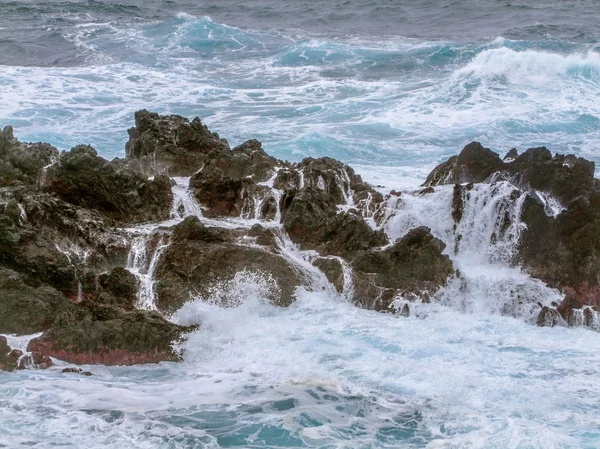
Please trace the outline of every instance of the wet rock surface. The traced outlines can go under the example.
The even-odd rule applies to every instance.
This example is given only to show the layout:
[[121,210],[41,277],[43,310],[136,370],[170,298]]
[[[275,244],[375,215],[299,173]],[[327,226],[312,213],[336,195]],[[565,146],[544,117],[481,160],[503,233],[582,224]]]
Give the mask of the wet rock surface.
[[42,181],[43,172],[43,168],[49,165],[54,159],[58,157],[59,151],[54,147],[45,143],[21,143],[14,136],[13,127],[7,126],[0,133],[0,186],[34,185]]
[[[361,307],[411,316],[414,302],[429,302],[457,273],[447,252],[454,255],[469,229],[464,229],[466,205],[481,183],[511,183],[506,199],[513,207],[497,206],[498,231],[491,234],[492,243],[503,241],[510,232],[518,233],[518,247],[510,261],[564,294],[561,304],[541,305],[538,326],[574,325],[596,327],[600,297],[600,183],[593,178],[594,163],[573,156],[553,155],[546,149],[511,150],[504,159],[474,141],[432,172],[414,198],[436,197],[439,185],[454,184],[448,208],[457,242],[449,252],[429,228],[415,224],[403,230],[399,239],[391,242],[384,229],[394,210],[403,204],[404,195],[393,190],[386,196],[363,181],[349,166],[330,158],[307,158],[295,164],[267,155],[260,142],[250,139],[234,149],[199,121],[141,111],[136,114],[124,160],[105,161],[90,146],[79,146],[62,153],[47,144],[20,143],[8,127],[0,135],[0,333],[23,335],[44,333],[30,342],[26,355],[12,349],[0,337],[0,368],[49,367],[53,357],[77,364],[131,364],[181,360],[172,343],[181,342],[192,329],[168,320],[189,300],[208,301],[226,308],[240,305],[240,289],[253,287],[252,294],[277,306],[290,306],[298,288],[326,288],[323,281]],[[190,177],[187,191],[167,176]]]
[[197,116],[191,123],[187,118],[177,115],[163,116],[146,110],[142,110],[135,113],[135,127],[128,130],[129,138],[125,148],[127,159],[133,168],[150,176],[161,174],[187,177],[191,176],[202,167],[205,162],[215,153],[230,149],[226,140],[220,138],[217,134],[210,131]]
[[557,313],[566,325],[598,326],[597,313],[600,302],[600,192],[598,180],[594,179],[595,166],[593,162],[570,155],[552,154],[546,147],[530,148],[520,154],[513,148],[498,165],[499,157],[475,142],[466,146],[459,156],[455,156],[434,169],[424,185],[435,185],[455,183],[452,208],[452,216],[457,224],[462,219],[464,198],[475,182],[507,180],[515,186],[516,198],[523,192],[527,193],[521,211],[521,219],[525,227],[520,238],[514,263],[522,266],[530,274],[563,293],[564,301],[555,307],[544,307],[539,315],[538,324],[542,326],[552,326],[558,324]]
[[358,255],[352,263],[354,278],[355,302],[363,307],[376,310],[387,310],[395,299],[406,298],[428,302],[438,289],[446,283],[448,278],[453,275],[455,270],[448,256],[441,253],[446,245],[440,240],[432,236],[430,229],[425,227],[419,227],[410,231],[390,247],[382,250],[377,249],[364,252]]
[[46,191],[57,195],[66,202],[80,207],[94,210],[109,218],[122,223],[135,223],[164,220],[169,217],[171,205],[173,200],[170,179],[162,174],[151,180],[129,169],[117,161],[109,162],[98,156],[94,148],[87,146],[78,146],[67,152],[63,152],[56,163],[48,168],[44,187]]
[[157,309],[170,314],[194,297],[223,302],[223,305],[235,304],[240,298],[229,297],[227,292],[239,273],[244,273],[251,278],[257,277],[269,285],[268,299],[276,305],[287,306],[293,302],[296,288],[302,284],[302,274],[273,246],[245,245],[244,237],[247,231],[205,227],[197,217],[188,217],[181,223],[174,227],[171,242],[159,261],[156,271]]
[[54,325],[39,338],[32,340],[28,347],[29,351],[51,356],[72,363],[81,364],[128,365],[180,360],[180,355],[173,350],[172,344],[181,340],[183,334],[192,329],[174,325],[156,312],[139,310],[127,311],[111,306],[85,304],[78,308],[74,316],[59,315]]
[[445,162],[434,169],[426,179],[424,186],[433,186],[447,184],[484,182],[488,177],[504,168],[504,165],[498,154],[484,147],[479,142],[473,142],[464,147],[458,156],[453,156]]

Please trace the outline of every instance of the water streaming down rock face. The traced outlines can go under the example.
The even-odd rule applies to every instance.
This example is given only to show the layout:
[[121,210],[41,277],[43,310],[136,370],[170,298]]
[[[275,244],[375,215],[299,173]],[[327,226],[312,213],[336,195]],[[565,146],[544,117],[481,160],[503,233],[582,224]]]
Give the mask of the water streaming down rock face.
[[168,237],[158,236],[151,233],[135,237],[132,243],[130,252],[128,256],[127,269],[133,273],[137,278],[139,282],[138,293],[138,307],[143,309],[152,310],[156,310],[156,298],[154,272],[161,255],[168,245]]
[[173,205],[171,211],[171,218],[181,220],[189,216],[195,216],[202,217],[202,209],[189,190],[189,178],[181,177],[172,178],[175,183],[172,188],[173,194]]
[[[248,227],[257,222],[277,229],[284,239],[278,239],[278,251],[302,272],[311,273],[313,263],[321,264],[312,253],[299,251],[285,235],[285,228],[279,225],[282,214],[281,206],[284,190],[274,187],[316,189],[338,198],[337,208],[342,211],[357,210],[374,230],[384,230],[392,242],[402,237],[413,228],[425,225],[446,244],[446,250],[461,273],[436,294],[437,301],[464,311],[508,315],[534,322],[540,307],[560,302],[561,296],[559,292],[530,277],[519,268],[516,257],[521,235],[526,226],[521,220],[523,205],[529,194],[501,176],[493,177],[486,183],[436,187],[430,191],[409,191],[388,196],[384,202],[381,193],[372,191],[358,193],[351,188],[352,182],[347,169],[338,167],[325,172],[321,161],[309,160],[296,167],[286,166],[284,176],[279,175],[283,167],[274,167],[269,179],[241,189],[240,217],[218,221],[210,220],[211,225],[233,228],[237,226]],[[147,245],[138,237],[133,246],[129,259],[130,268],[140,280],[140,304],[154,309],[155,299],[153,273],[166,243],[159,241],[151,257],[147,255]],[[192,215],[202,216],[202,208],[187,188],[188,178],[176,178],[173,188],[173,203],[171,217],[176,221]],[[327,282],[338,283],[336,289],[350,299],[354,293],[352,268],[341,258],[331,255],[340,265],[340,275],[328,273]],[[556,216],[560,211],[560,204],[551,194],[541,191],[534,191],[549,216]],[[407,298],[418,301],[423,300],[422,293],[414,291],[407,295],[403,293],[395,300],[398,305]],[[488,152],[486,157],[493,161],[493,169],[486,165],[487,175],[502,164],[494,153]],[[317,276],[310,283],[313,289],[323,284],[325,278]],[[478,154],[481,146],[471,145],[471,157]],[[256,148],[256,144],[251,141],[243,148]],[[569,320],[574,326],[582,320]],[[450,175],[444,175],[443,182],[448,181]],[[401,303],[402,310],[407,310],[406,304]],[[451,170],[461,170],[452,165]],[[429,293],[424,296],[429,302]],[[307,271],[307,263],[312,265]]]
[[[569,410],[584,427],[590,424],[588,399],[572,392],[568,382],[587,382],[597,346],[576,344],[588,339],[583,332],[562,329],[538,329],[521,321],[532,321],[541,304],[548,310],[562,295],[522,272],[515,257],[525,230],[522,216],[528,196],[502,177],[485,183],[434,186],[421,190],[407,189],[393,194],[368,188],[343,164],[323,159],[285,167],[272,178],[255,184],[267,192],[277,185],[282,193],[276,220],[255,215],[204,217],[186,178],[177,178],[171,189],[170,219],[120,229],[131,241],[128,261],[99,275],[96,293],[85,283],[82,307],[90,303],[93,315],[82,315],[92,326],[80,329],[61,316],[57,326],[73,335],[89,335],[112,326],[117,316],[131,317],[121,325],[127,331],[109,335],[111,340],[133,334],[141,340],[150,339],[163,310],[157,302],[165,285],[204,288],[200,295],[183,296],[170,319],[181,325],[200,325],[199,329],[184,328],[189,340],[175,345],[184,355],[185,363],[128,369],[97,367],[97,378],[76,384],[57,373],[41,374],[54,379],[53,390],[68,393],[73,402],[60,402],[59,395],[34,398],[53,404],[53,416],[69,416],[87,429],[102,429],[110,436],[76,434],[93,448],[130,440],[149,447],[303,446],[362,447],[467,447],[480,440],[479,447],[511,447],[506,443],[524,438],[535,448],[564,448],[574,441],[593,441],[599,434],[571,428],[561,413],[567,402],[577,405]],[[407,256],[409,264],[450,267],[434,294],[420,294],[429,277],[413,286],[378,283],[386,273],[419,275],[400,259]],[[398,317],[355,308],[356,298],[372,280],[377,288],[398,292],[390,299]],[[324,223],[330,233],[321,235],[286,233],[295,201],[300,201],[314,224]],[[12,395],[0,413],[0,445],[3,432],[15,438],[15,430],[3,426],[15,413],[28,429],[46,407],[18,409]],[[593,308],[574,309],[567,324],[594,327]],[[175,359],[164,353],[155,358],[135,358],[129,351],[117,360],[135,363]],[[286,276],[293,293],[288,303],[276,303]],[[126,313],[109,304],[132,290]],[[7,207],[18,223],[35,219],[34,213],[21,220],[19,206]],[[47,429],[48,416],[42,415],[43,430],[57,444],[65,441]],[[573,356],[587,361],[581,373],[570,366]],[[60,247],[66,259],[81,251]],[[592,399],[600,396],[595,384],[586,390]],[[546,322],[557,324],[561,316],[554,311]],[[357,234],[361,243],[372,238],[370,246],[354,245]],[[172,332],[165,333],[164,341],[176,341]],[[88,269],[99,255],[92,250]],[[31,439],[37,439],[42,430],[32,430]],[[76,363],[89,363],[90,359],[72,358]],[[379,309],[366,300],[360,306]],[[111,363],[108,356],[94,363]],[[522,414],[515,425],[515,409]],[[301,178],[306,190],[298,193]]]
[[525,226],[521,219],[521,212],[526,195],[507,180],[493,183],[457,186],[439,186],[431,193],[423,194],[418,191],[403,192],[400,201],[390,198],[392,210],[383,226],[392,239],[400,237],[417,225],[426,225],[432,229],[432,233],[447,244],[446,251],[460,272],[460,276],[439,292],[437,299],[448,306],[472,313],[495,313],[512,316],[534,322],[539,310],[538,303],[549,306],[554,302],[559,302],[562,297],[558,291],[547,287],[540,281],[532,278],[515,265],[515,257],[521,233]]

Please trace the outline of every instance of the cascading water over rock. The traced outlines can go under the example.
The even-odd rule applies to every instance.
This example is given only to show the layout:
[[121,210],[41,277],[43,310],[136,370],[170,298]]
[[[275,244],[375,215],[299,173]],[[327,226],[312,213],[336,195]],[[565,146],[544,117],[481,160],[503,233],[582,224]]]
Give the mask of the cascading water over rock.
[[[364,308],[425,316],[431,301],[471,314],[498,314],[540,324],[597,327],[596,287],[586,271],[570,277],[580,282],[556,288],[544,284],[547,275],[527,251],[539,230],[555,233],[555,241],[572,227],[570,215],[584,213],[594,227],[597,206],[595,186],[588,178],[594,170],[584,161],[562,156],[549,157],[545,149],[534,149],[501,161],[496,154],[473,142],[458,156],[434,170],[425,189],[389,192],[371,187],[349,167],[331,158],[308,158],[296,164],[269,157],[258,141],[250,140],[232,149],[198,121],[140,111],[136,116],[137,130],[130,132],[130,161],[104,162],[91,147],[78,147],[58,157],[48,169],[43,193],[33,176],[31,194],[10,199],[3,208],[11,256],[24,261],[21,228],[39,228],[56,263],[45,264],[40,276],[56,298],[50,315],[63,317],[55,322],[41,314],[32,330],[46,331],[30,345],[39,351],[73,360],[113,363],[178,359],[168,341],[152,340],[151,356],[121,338],[126,323],[139,322],[144,331],[181,338],[184,328],[166,320],[188,302],[202,299],[240,306],[244,299],[233,297],[243,283],[257,283],[256,294],[279,306],[290,306],[302,292],[325,292]],[[94,326],[95,320],[117,326],[102,325],[112,346],[103,349],[97,358],[77,342],[64,343],[81,330],[77,326]],[[51,209],[74,238],[70,240],[43,209]],[[151,170],[191,174],[191,178],[177,176],[172,180]],[[174,136],[157,146],[147,145],[154,139],[160,139],[165,129]],[[48,297],[40,288],[26,287],[32,298]],[[50,155],[38,169],[45,168],[54,152],[43,145],[39,150]],[[563,206],[574,194],[582,197],[577,206]],[[578,247],[560,246],[571,251],[559,257],[577,257]],[[72,225],[65,216],[85,220],[86,226]],[[540,184],[538,172],[548,170],[547,184]],[[66,274],[58,284],[54,272],[56,266]],[[113,182],[122,188],[114,192],[103,187]],[[10,329],[29,326],[12,319]],[[90,184],[86,177],[111,180]],[[11,273],[19,286],[23,275]],[[528,270],[539,273],[542,280],[531,277]],[[459,178],[464,184],[443,185]],[[89,319],[70,320],[77,313]],[[11,136],[11,146],[22,145]],[[106,226],[117,221],[119,229]],[[186,134],[185,142],[175,136]]]

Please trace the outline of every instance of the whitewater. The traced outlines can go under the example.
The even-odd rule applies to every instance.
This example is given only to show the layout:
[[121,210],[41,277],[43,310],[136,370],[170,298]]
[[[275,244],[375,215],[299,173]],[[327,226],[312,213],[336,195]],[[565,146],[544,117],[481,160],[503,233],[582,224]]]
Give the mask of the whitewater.
[[[256,137],[274,157],[296,161],[308,156],[330,156],[348,163],[380,191],[402,190],[401,203],[389,199],[383,228],[392,240],[423,224],[447,244],[445,251],[467,281],[452,280],[430,304],[412,304],[409,318],[359,309],[348,300],[349,283],[340,294],[310,262],[312,255],[281,239],[287,258],[310,275],[311,284],[296,291],[296,301],[288,308],[275,307],[267,299],[273,286],[269,278],[243,271],[210,297],[193,299],[171,317],[175,323],[200,325],[181,346],[184,362],[130,367],[86,366],[92,377],[61,373],[66,364],[56,360],[56,369],[0,373],[0,447],[143,448],[428,448],[535,449],[600,448],[600,334],[588,328],[535,327],[538,304],[549,305],[563,296],[510,263],[521,232],[520,203],[509,182],[475,185],[458,229],[454,229],[451,213],[452,186],[437,187],[434,194],[421,195],[419,186],[433,167],[474,139],[503,154],[510,149],[546,145],[553,152],[573,153],[599,163],[600,117],[600,55],[596,34],[554,37],[548,28],[482,36],[445,36],[352,34],[332,35],[318,29],[252,27],[177,10],[168,17],[132,19],[126,9],[105,11],[100,2],[63,2],[36,12],[46,36],[58,39],[67,48],[35,64],[24,56],[22,65],[4,55],[0,67],[0,125],[13,125],[20,140],[45,141],[65,150],[79,143],[90,143],[105,157],[121,157],[134,111],[143,108],[198,117],[234,145]],[[206,225],[251,227],[257,220],[242,217],[222,221],[202,218],[202,209],[187,192],[187,179],[178,178],[173,189],[175,199],[171,221],[130,229],[134,243],[127,266],[140,280],[139,306],[154,309],[152,272],[165,240],[150,252],[147,243],[154,230],[196,214]],[[513,218],[511,228],[499,235],[500,219],[507,212]],[[27,347],[22,339],[12,338],[15,346]],[[0,34],[11,27],[0,19]],[[11,1],[0,8],[12,14]]]

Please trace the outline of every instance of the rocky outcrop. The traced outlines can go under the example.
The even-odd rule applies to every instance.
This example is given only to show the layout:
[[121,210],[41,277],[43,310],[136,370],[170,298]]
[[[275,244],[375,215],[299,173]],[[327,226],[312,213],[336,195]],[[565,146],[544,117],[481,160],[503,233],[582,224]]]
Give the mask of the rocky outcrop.
[[116,306],[128,311],[135,310],[137,303],[137,296],[139,288],[139,282],[135,275],[123,267],[116,267],[108,273],[101,273],[97,278],[97,289],[91,297],[94,302],[99,304]]
[[334,287],[338,293],[343,293],[345,281],[344,276],[344,272],[341,260],[339,258],[329,257],[319,257],[312,262],[315,267],[316,267],[325,275],[327,279]]
[[419,300],[427,303],[439,288],[446,284],[448,278],[453,275],[455,271],[449,257],[441,253],[445,248],[445,244],[440,240],[432,236],[429,228],[419,227],[410,231],[390,247],[383,250],[374,250],[366,251],[358,255],[351,265],[354,273],[354,301],[362,307],[377,310],[388,310],[395,299]]
[[[559,321],[571,325],[590,325],[600,305],[600,193],[598,181],[594,179],[595,166],[593,162],[570,155],[553,155],[545,147],[531,148],[520,154],[513,148],[500,163],[499,156],[475,143],[470,143],[460,154],[437,167],[428,177],[425,185],[434,185],[455,183],[451,215],[457,224],[463,217],[464,199],[473,185],[464,183],[508,181],[515,185],[515,198],[526,192],[520,219],[527,226],[522,231],[514,263],[522,266],[533,276],[543,281],[548,285],[563,292],[565,299],[554,309],[546,307],[540,312],[538,324],[545,326],[556,325]],[[504,217],[506,228],[510,225],[511,217]]]
[[126,263],[131,240],[126,231],[112,227],[118,222],[142,222],[168,217],[172,200],[170,179],[164,177],[151,181],[125,168],[122,162],[106,162],[90,147],[77,147],[70,152],[61,154],[51,167],[46,167],[58,152],[43,144],[22,144],[4,131],[0,164],[14,166],[16,152],[30,164],[20,164],[21,170],[0,192],[0,332],[22,335],[44,332],[43,336],[31,344],[31,354],[11,353],[11,370],[18,358],[20,367],[44,368],[51,365],[50,356],[86,363],[126,364],[174,360],[180,356],[171,350],[171,342],[184,336],[188,329],[177,326],[154,313],[137,310],[137,279],[123,267]]
[[21,351],[13,350],[8,344],[6,337],[0,336],[0,371],[13,371],[18,369],[19,363],[19,358],[23,355]]
[[74,316],[62,314],[57,317],[53,326],[40,337],[31,341],[28,347],[29,351],[54,357],[71,363],[82,364],[127,365],[180,360],[180,355],[172,348],[172,343],[179,341],[192,329],[174,325],[155,312],[138,310],[126,311],[111,306],[86,304],[78,308]]
[[251,140],[231,150],[222,151],[214,154],[190,180],[190,186],[196,198],[205,208],[205,215],[211,217],[223,216],[268,219],[275,219],[277,204],[277,199],[271,187],[264,185],[268,180],[275,176],[277,168],[290,165],[270,156],[263,150],[259,141]]
[[101,215],[96,212],[75,206],[48,194],[30,189],[12,189],[4,192],[4,198],[0,198],[0,208],[4,209],[0,216],[0,264],[22,274],[31,285],[46,284],[75,300],[81,283],[84,292],[95,288],[94,273],[102,272],[125,263],[129,246],[128,237],[125,232],[109,227]]
[[450,158],[445,162],[437,166],[428,176],[423,186],[432,186],[448,184],[474,183],[483,182],[491,175],[496,172],[504,169],[504,165],[498,154],[484,147],[479,142],[472,142],[465,146],[458,156],[454,156]]
[[61,292],[47,285],[41,284],[36,287],[26,284],[22,275],[14,271],[0,267],[0,332],[10,334],[31,334],[50,328],[58,315],[63,314],[72,314],[75,309],[75,305],[69,301]]
[[507,168],[517,186],[547,192],[566,206],[571,201],[579,196],[589,197],[592,192],[596,190],[594,186],[594,180],[595,164],[582,158],[578,158],[573,155],[557,155],[553,157],[549,150],[544,147],[528,149],[508,164]]
[[597,311],[600,306],[600,190],[591,194],[589,199],[581,196],[569,203],[568,207],[555,218],[546,216],[542,205],[533,201],[524,209],[523,220],[527,223],[528,228],[522,240],[520,252],[521,261],[532,275],[542,280],[552,287],[562,290],[565,294],[565,299],[558,309],[563,319],[568,323],[572,323],[573,310],[581,310],[588,306]]
[[[192,298],[228,307],[240,304],[240,292],[251,288],[254,296],[282,307],[292,304],[298,287],[324,289],[323,279],[361,307],[409,316],[409,301],[430,302],[453,275],[458,277],[441,241],[426,227],[416,227],[392,243],[380,226],[390,215],[389,206],[404,201],[397,191],[385,196],[368,185],[349,166],[330,158],[308,158],[294,164],[269,156],[255,139],[230,150],[228,143],[207,129],[200,121],[139,111],[130,134],[126,160],[105,161],[90,146],[79,146],[60,154],[47,144],[21,144],[7,127],[0,137],[0,224],[0,333],[43,334],[29,344],[30,354],[19,354],[0,344],[0,368],[13,369],[23,366],[49,367],[51,356],[74,363],[130,364],[180,360],[172,344],[182,340],[192,328],[179,326],[167,319]],[[514,262],[566,295],[563,303],[541,309],[538,325],[573,324],[593,325],[600,300],[600,194],[592,163],[570,156],[552,155],[544,148],[510,152],[505,159],[474,142],[432,172],[419,195],[438,197],[438,184],[454,184],[451,209],[457,245],[465,234],[465,205],[481,190],[472,183],[513,182],[505,198],[512,205],[523,198],[521,240]],[[503,203],[497,212],[498,230],[490,239],[501,240],[517,219]],[[170,220],[174,201],[173,184],[167,176],[191,176],[188,193],[177,187],[174,217],[192,215],[177,223]],[[206,226],[233,217],[224,227]],[[305,252],[302,262],[290,241]]]
[[48,168],[44,187],[46,191],[57,195],[66,202],[83,208],[92,209],[106,217],[121,223],[139,223],[163,220],[169,217],[173,200],[170,179],[163,175],[150,180],[143,176],[128,169],[118,162],[110,162],[98,156],[95,150],[88,146],[78,146],[67,152],[63,152],[56,163]]
[[[195,217],[189,217],[174,228],[170,244],[163,254],[155,272],[158,309],[167,313],[173,313],[193,297],[213,300],[222,293],[226,294],[238,273],[243,272],[263,278],[269,286],[268,298],[272,303],[282,306],[287,306],[292,302],[296,288],[302,284],[302,274],[281,255],[275,246],[257,246],[249,245],[244,242],[245,231],[206,227]],[[230,299],[218,297],[226,302]],[[230,298],[235,303],[238,298]]]
[[47,167],[58,155],[58,150],[54,147],[45,143],[21,143],[14,136],[12,127],[7,126],[0,133],[0,186],[34,185],[40,181],[42,176],[44,167]]
[[135,113],[135,127],[129,129],[129,140],[125,147],[127,159],[131,167],[150,176],[161,174],[186,177],[191,176],[216,154],[229,150],[228,142],[209,130],[197,116],[190,122],[187,118],[177,115],[163,116],[146,110],[142,110]]
[[450,184],[478,183],[483,182],[493,174],[497,174],[499,179],[503,177],[510,180],[518,187],[525,190],[534,190],[546,192],[558,200],[565,206],[572,200],[579,196],[589,197],[591,193],[597,189],[594,183],[595,164],[582,158],[578,158],[573,155],[552,155],[546,147],[531,148],[519,155],[516,149],[512,149],[502,161],[498,154],[484,147],[479,142],[473,142],[464,147],[459,156],[454,156],[436,167],[429,175],[423,185],[430,186]]
[[350,210],[343,212],[339,212],[335,201],[322,190],[311,187],[306,187],[299,191],[289,191],[283,196],[281,204],[283,228],[292,240],[305,250],[313,249],[324,255],[336,255],[348,257],[359,251],[387,244],[387,238],[382,231],[374,231],[356,210]]

